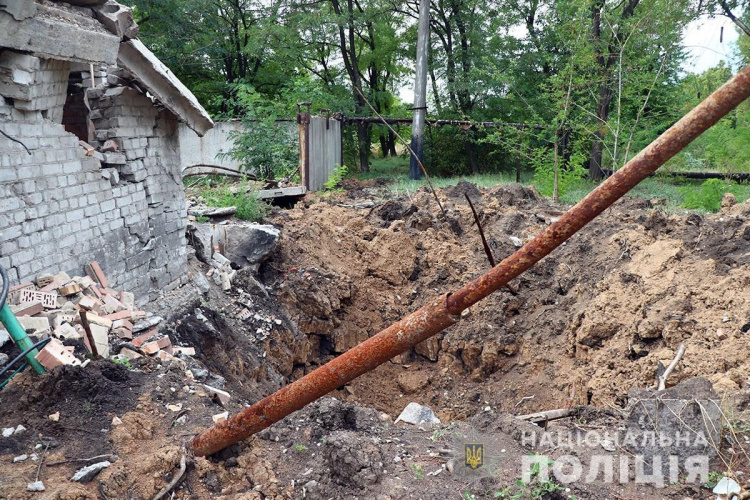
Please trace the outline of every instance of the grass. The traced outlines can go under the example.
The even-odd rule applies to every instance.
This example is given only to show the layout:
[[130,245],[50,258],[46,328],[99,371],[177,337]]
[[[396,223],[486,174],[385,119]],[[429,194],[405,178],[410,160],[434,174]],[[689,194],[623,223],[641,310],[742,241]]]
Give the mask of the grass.
[[[684,180],[656,176],[644,180],[629,192],[631,196],[647,199],[666,198],[665,209],[669,212],[685,211],[684,205],[691,194],[695,197],[696,193],[700,193],[702,181]],[[394,196],[413,192],[427,184],[425,179],[417,181],[408,179],[409,162],[407,157],[389,158],[372,158],[370,173],[356,173],[351,176],[361,180],[380,178],[391,179],[395,182],[386,186]],[[462,180],[473,183],[480,187],[488,187],[515,182],[515,172],[505,172],[503,173],[483,174],[452,177],[431,177],[434,187],[439,188],[455,185]],[[560,197],[561,203],[575,204],[588,194],[598,184],[584,179],[574,185]],[[741,184],[727,181],[725,192],[732,192],[737,198],[738,203],[750,199],[750,184]],[[533,185],[533,172],[522,170],[521,183],[527,185]],[[707,211],[699,208],[698,213]]]
[[196,183],[192,185],[200,190],[200,194],[208,206],[217,208],[233,206],[237,208],[236,216],[242,220],[253,221],[261,221],[269,212],[269,205],[257,199],[257,191],[249,181],[227,181],[226,179],[214,180],[213,182],[207,181]]

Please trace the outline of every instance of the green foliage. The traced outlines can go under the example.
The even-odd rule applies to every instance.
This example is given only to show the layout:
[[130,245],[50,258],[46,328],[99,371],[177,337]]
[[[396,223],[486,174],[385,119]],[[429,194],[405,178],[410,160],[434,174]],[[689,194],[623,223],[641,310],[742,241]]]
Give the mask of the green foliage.
[[709,471],[708,482],[704,483],[702,487],[709,489],[713,489],[724,476],[725,478],[725,474],[713,471]]
[[237,207],[237,211],[235,215],[242,220],[251,221],[259,221],[269,214],[269,206],[257,198],[257,192],[253,189],[249,187],[231,187],[223,185],[209,189],[201,193],[201,194],[207,205],[211,207],[226,207],[233,206]]
[[295,451],[300,452],[305,451],[309,448],[306,445],[298,443],[295,443],[294,446]]
[[[686,24],[701,14],[723,14],[713,1],[697,9],[687,0],[653,0],[649,2],[591,2],[587,0],[556,0],[489,3],[476,0],[434,1],[428,89],[428,115],[437,118],[523,123],[545,129],[506,127],[493,131],[478,125],[467,131],[455,126],[429,127],[425,137],[425,164],[435,177],[508,172],[514,170],[519,139],[522,143],[524,168],[533,167],[543,191],[550,192],[549,158],[556,136],[561,156],[583,155],[573,163],[586,168],[594,144],[601,144],[603,167],[617,169],[730,76],[733,70],[723,63],[699,75],[683,74],[685,55],[681,37]],[[400,102],[399,91],[411,84],[417,32],[415,3],[374,0],[351,2],[328,0],[303,4],[254,0],[130,0],[142,39],[194,93],[216,118],[242,119],[243,129],[233,136],[234,146],[223,153],[263,178],[296,177],[298,165],[298,141],[295,122],[277,123],[278,118],[293,119],[298,101],[311,101],[313,113],[324,107],[353,117],[372,114],[353,89],[359,86],[377,110],[387,116],[409,116],[410,103]],[[750,171],[750,103],[742,105],[669,162],[670,169],[682,170]],[[386,128],[378,124],[361,128],[344,126],[344,162],[355,170],[372,149],[370,143],[381,141],[381,154],[392,149]],[[569,190],[581,188],[578,166],[570,172],[561,167],[561,179]],[[750,60],[750,40],[741,36],[736,51],[740,60]],[[750,11],[729,0],[729,6],[750,22]],[[596,117],[603,105],[607,112],[603,120]],[[398,130],[408,138],[409,126]],[[405,167],[398,174],[405,177],[409,167]]]
[[296,103],[312,99],[321,107],[335,107],[340,102],[338,98],[326,90],[320,82],[305,76],[298,76],[280,85],[272,96],[262,92],[251,85],[243,83],[232,85],[233,95],[229,102],[231,108],[241,110],[243,128],[229,133],[229,138],[233,141],[232,149],[219,154],[219,158],[229,158],[239,161],[244,169],[255,174],[264,179],[298,178],[299,158],[299,138],[298,127],[295,120],[290,117],[296,116]]
[[133,369],[130,363],[130,360],[124,357],[115,357],[113,358],[112,359],[113,363],[117,364],[124,367],[129,370]]
[[[555,483],[550,480],[542,481],[540,477],[541,465],[537,462],[533,462],[530,468],[530,481],[527,483],[517,479],[515,487],[508,487],[499,492],[495,492],[493,497],[505,500],[541,500],[553,493],[563,490],[561,486]],[[547,465],[550,466],[553,464],[552,460],[547,459]],[[541,455],[540,458],[547,458]]]
[[[531,151],[531,157],[530,162],[534,168],[534,184],[542,195],[548,196],[552,196],[554,188],[554,175],[555,177],[553,154],[546,148],[537,148]],[[569,191],[571,187],[576,185],[587,176],[587,170],[583,167],[586,160],[586,155],[580,151],[576,151],[571,156],[567,165],[559,168],[558,177],[558,191],[560,196],[564,195]]]
[[683,207],[693,209],[700,209],[712,212],[718,211],[721,207],[721,201],[724,193],[731,191],[731,184],[719,179],[709,179],[702,183],[699,189],[691,189],[688,185],[680,189],[684,193],[685,199]]
[[424,474],[421,466],[417,464],[412,464],[411,467],[412,471],[414,474],[416,480],[420,480],[420,481],[424,479]]
[[324,189],[328,191],[333,190],[338,187],[342,180],[347,177],[348,173],[348,167],[345,165],[337,165],[334,170],[330,172],[328,180],[324,184]]

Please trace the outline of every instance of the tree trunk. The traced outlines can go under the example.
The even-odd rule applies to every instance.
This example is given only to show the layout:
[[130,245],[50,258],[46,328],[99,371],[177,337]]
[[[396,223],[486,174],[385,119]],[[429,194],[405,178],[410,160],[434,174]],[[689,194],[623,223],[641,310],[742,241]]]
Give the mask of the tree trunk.
[[480,174],[478,160],[477,162],[475,151],[475,145],[471,137],[467,134],[465,142],[465,149],[470,166],[471,174]]
[[357,123],[357,138],[359,153],[360,172],[365,173],[369,172],[370,135],[370,125],[365,123]]
[[382,158],[386,158],[389,154],[389,150],[387,140],[387,136],[380,132],[379,137],[379,138],[381,153]]
[[597,103],[597,112],[598,128],[595,134],[592,143],[591,156],[589,164],[589,178],[597,182],[603,178],[602,166],[604,147],[604,138],[606,134],[606,125],[608,118],[609,107],[613,93],[608,79],[600,86],[599,97]]
[[387,138],[387,142],[388,150],[391,156],[397,158],[398,154],[396,150],[396,137],[394,133],[390,131]]

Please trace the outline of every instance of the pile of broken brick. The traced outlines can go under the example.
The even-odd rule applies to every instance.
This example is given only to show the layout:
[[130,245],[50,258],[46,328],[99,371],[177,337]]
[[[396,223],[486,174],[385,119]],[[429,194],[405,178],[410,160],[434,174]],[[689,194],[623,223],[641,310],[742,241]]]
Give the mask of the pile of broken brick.
[[[87,276],[70,276],[64,272],[39,276],[35,281],[22,284],[10,288],[7,303],[21,325],[34,342],[50,337],[51,339],[35,358],[48,370],[63,365],[86,365],[91,358],[87,356],[82,361],[75,353],[75,344],[80,342],[93,358],[102,357],[125,363],[144,356],[151,356],[165,363],[176,362],[184,367],[185,363],[174,355],[194,356],[196,351],[191,347],[172,346],[169,336],[158,333],[157,326],[163,319],[137,309],[134,294],[109,288],[109,282],[97,262],[92,262],[85,267]],[[9,340],[7,331],[0,330],[0,345]]]

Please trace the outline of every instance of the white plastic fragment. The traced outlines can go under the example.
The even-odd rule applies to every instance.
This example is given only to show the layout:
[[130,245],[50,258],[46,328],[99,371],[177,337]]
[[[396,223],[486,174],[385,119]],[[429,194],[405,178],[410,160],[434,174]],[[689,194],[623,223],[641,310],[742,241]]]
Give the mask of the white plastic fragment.
[[717,500],[731,500],[735,498],[735,494],[739,494],[741,492],[741,488],[739,484],[733,479],[725,476],[717,483],[712,492],[718,495]]

